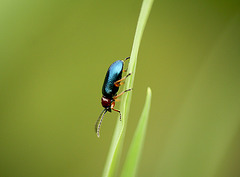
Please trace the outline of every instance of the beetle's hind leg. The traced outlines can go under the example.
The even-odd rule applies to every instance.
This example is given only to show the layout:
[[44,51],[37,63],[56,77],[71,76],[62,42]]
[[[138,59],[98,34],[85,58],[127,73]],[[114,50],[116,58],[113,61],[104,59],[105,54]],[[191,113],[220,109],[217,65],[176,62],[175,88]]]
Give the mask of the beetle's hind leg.
[[121,83],[121,81],[125,80],[127,77],[131,75],[131,73],[130,73],[128,74],[124,77],[122,79],[118,80],[115,82],[114,83],[115,86],[118,87],[124,83]]
[[123,60],[124,62],[129,59],[131,58],[129,57],[128,57]]
[[[124,62],[129,59],[131,58],[129,57],[128,57],[123,60],[122,61]],[[123,70],[123,72],[127,72],[128,68],[127,68]]]

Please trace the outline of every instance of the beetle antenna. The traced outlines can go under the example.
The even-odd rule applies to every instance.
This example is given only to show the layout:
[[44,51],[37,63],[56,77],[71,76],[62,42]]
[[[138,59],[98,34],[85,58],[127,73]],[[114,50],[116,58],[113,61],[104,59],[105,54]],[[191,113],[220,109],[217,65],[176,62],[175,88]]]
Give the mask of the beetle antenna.
[[100,137],[100,129],[102,121],[104,116],[107,111],[107,109],[104,109],[101,113],[96,122],[95,126],[95,130],[97,134],[98,137]]
[[106,109],[103,109],[103,110],[97,120],[95,124],[95,131],[97,134],[97,127],[101,116]]

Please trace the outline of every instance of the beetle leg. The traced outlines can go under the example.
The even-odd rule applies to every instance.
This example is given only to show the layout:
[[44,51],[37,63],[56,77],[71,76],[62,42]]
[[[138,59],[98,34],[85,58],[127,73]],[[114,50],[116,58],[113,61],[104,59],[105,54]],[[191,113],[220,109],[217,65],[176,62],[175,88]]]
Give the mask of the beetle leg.
[[128,89],[124,91],[120,93],[120,94],[113,97],[114,100],[124,94],[125,92],[130,91],[133,89]]
[[114,83],[115,86],[118,87],[123,84],[119,83],[124,80],[129,76],[132,74],[130,73],[128,74],[124,77],[123,78],[118,80],[115,82]]
[[114,109],[115,103],[115,99],[111,104],[111,109],[117,112],[119,112],[120,116],[120,122],[121,120],[121,114],[120,110],[118,110]]
[[123,60],[124,62],[129,59],[131,58],[129,57],[128,57]]
[[126,82],[122,82],[118,83],[114,83],[115,86],[118,87],[124,84]]
[[[131,58],[129,57],[128,57],[123,60],[122,61],[124,62],[129,59]],[[127,69],[123,70],[123,72],[127,72],[128,67]]]
[[118,110],[113,108],[111,109],[119,113],[120,115],[120,122],[121,120],[121,114],[120,110]]

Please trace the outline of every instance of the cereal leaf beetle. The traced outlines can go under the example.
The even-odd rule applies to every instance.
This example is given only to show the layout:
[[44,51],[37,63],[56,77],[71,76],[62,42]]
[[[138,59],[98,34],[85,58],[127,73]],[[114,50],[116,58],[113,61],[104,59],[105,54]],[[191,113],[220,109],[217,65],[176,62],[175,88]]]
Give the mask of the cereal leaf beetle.
[[121,82],[124,81],[129,75],[130,77],[131,73],[127,74],[126,76],[122,77],[122,72],[126,72],[126,70],[123,70],[124,62],[129,59],[131,58],[129,57],[128,57],[123,60],[118,60],[111,64],[106,74],[102,89],[102,95],[101,101],[102,105],[104,108],[97,120],[95,126],[95,130],[97,134],[98,137],[100,137],[100,129],[102,121],[104,116],[107,111],[111,112],[112,110],[118,112],[120,116],[120,122],[121,120],[121,114],[120,110],[114,109],[115,103],[115,101],[118,101],[117,98],[125,93],[125,92],[130,91],[133,89],[128,89],[124,91],[117,95],[119,88],[125,82]]

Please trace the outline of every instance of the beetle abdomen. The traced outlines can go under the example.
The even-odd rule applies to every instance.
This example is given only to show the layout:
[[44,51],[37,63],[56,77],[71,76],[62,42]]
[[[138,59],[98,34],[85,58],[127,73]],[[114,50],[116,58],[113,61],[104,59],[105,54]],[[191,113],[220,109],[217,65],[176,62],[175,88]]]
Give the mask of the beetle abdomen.
[[118,60],[112,64],[109,68],[106,74],[104,82],[102,89],[102,94],[106,97],[111,98],[116,94],[119,89],[119,87],[116,87],[114,84],[116,81],[122,78],[122,74],[123,66],[124,62],[122,60]]

